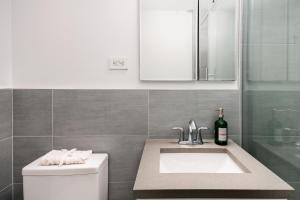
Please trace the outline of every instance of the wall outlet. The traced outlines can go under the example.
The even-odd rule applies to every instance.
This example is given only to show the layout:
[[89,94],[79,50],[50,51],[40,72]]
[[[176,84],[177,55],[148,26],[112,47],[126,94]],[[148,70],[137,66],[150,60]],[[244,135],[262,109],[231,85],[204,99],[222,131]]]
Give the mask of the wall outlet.
[[125,56],[113,56],[110,58],[110,62],[109,69],[112,70],[128,70],[127,64],[128,58]]

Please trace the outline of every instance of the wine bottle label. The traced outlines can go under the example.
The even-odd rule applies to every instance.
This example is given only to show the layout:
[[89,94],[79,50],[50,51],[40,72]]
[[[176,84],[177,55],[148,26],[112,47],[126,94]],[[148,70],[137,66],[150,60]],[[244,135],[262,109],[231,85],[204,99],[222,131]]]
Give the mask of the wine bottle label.
[[219,141],[227,141],[227,128],[219,128],[218,131],[218,135],[219,137],[218,136]]

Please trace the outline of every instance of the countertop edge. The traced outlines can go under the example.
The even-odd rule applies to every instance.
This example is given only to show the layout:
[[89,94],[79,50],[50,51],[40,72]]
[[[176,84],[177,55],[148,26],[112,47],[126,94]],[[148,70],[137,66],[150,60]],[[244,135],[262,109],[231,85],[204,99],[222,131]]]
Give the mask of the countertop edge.
[[162,198],[246,198],[265,199],[263,198],[272,199],[285,199],[289,198],[293,195],[294,191],[292,190],[260,190],[262,191],[256,190],[134,190],[134,196],[137,198],[143,199]]

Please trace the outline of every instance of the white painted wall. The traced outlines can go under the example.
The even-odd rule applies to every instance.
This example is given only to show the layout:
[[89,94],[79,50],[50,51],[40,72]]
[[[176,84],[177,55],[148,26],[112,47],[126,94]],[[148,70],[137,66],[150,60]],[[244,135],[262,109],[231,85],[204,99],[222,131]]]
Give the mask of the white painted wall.
[[12,87],[11,82],[12,59],[11,56],[11,4],[10,0],[0,0],[0,88],[8,88]]
[[[12,0],[13,51],[13,80],[14,88],[88,88],[113,89],[117,88],[122,89],[141,89],[145,88],[154,89],[238,89],[238,82],[213,83],[185,82],[173,82],[169,83],[161,82],[145,82],[139,81],[139,41],[138,0],[25,0]],[[128,56],[129,71],[109,71],[108,66],[109,56]]]

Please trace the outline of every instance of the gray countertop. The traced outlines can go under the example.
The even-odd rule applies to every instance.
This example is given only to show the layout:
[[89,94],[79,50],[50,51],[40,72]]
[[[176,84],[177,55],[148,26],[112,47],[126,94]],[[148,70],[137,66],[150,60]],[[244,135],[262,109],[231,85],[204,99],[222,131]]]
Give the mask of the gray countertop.
[[[146,142],[137,175],[134,187],[134,191],[136,198],[283,198],[287,198],[293,193],[294,189],[236,144],[230,140],[228,146],[218,146],[208,139],[204,145],[178,145],[176,140],[168,139],[148,139]],[[245,173],[233,174],[202,173],[172,174],[159,172],[160,152],[164,149],[172,149],[177,152],[206,152],[210,151],[219,152],[227,152],[243,170]]]

